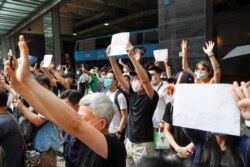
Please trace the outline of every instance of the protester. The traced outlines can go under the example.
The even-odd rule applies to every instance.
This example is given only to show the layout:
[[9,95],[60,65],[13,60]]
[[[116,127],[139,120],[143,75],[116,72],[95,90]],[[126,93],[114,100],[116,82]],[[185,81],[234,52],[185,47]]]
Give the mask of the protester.
[[206,47],[207,48],[203,47],[203,51],[207,54],[209,59],[210,59],[212,65],[212,69],[209,62],[203,60],[198,63],[195,68],[195,72],[193,72],[190,68],[188,64],[188,45],[186,40],[183,40],[181,46],[183,55],[182,60],[182,66],[183,70],[191,74],[195,79],[195,83],[219,83],[220,81],[221,72],[220,71],[220,67],[214,55],[213,50],[214,46],[214,42],[210,41],[206,42]]
[[14,118],[7,110],[7,104],[8,96],[6,91],[2,88],[0,88],[0,139],[0,146],[3,148],[6,158],[7,167],[22,167],[24,166],[23,159],[24,150],[24,146],[19,129],[20,128],[18,124]]
[[151,81],[151,83],[155,91],[158,93],[159,97],[159,98],[156,109],[155,108],[154,114],[152,120],[154,128],[155,131],[159,131],[158,130],[159,125],[162,120],[166,106],[167,103],[170,102],[170,97],[166,94],[164,90],[167,84],[162,81],[160,77],[162,72],[162,70],[158,67],[153,65],[148,68],[148,72],[149,72],[152,78]]
[[[17,70],[13,71],[8,64],[5,67],[5,72],[11,77],[11,85],[19,94],[23,96],[34,109],[56,124],[70,134],[79,139],[83,143],[81,143],[77,166],[100,166],[98,167],[107,166],[118,166],[125,167],[125,161],[126,151],[118,139],[106,135],[108,130],[108,126],[115,111],[113,104],[106,95],[98,93],[85,96],[80,102],[80,106],[78,114],[69,106],[62,101],[49,91],[37,83],[31,76],[28,59],[29,51],[28,47],[22,34],[19,38],[19,48],[21,57],[19,60]],[[17,63],[16,59],[14,63]]]
[[97,88],[97,92],[102,92],[102,93],[107,91],[107,90],[104,86],[104,80],[106,77],[107,73],[109,69],[109,67],[107,66],[103,66],[98,73],[99,81]]
[[112,70],[109,70],[106,77],[104,80],[104,86],[107,90],[106,94],[113,103],[117,105],[118,109],[118,112],[115,113],[113,118],[109,126],[109,133],[113,136],[117,137],[119,139],[123,142],[124,142],[125,134],[125,127],[127,122],[128,116],[128,104],[125,96],[122,90],[118,89],[117,84],[118,86],[118,82]]
[[129,42],[126,48],[128,55],[134,66],[136,73],[136,75],[132,78],[131,82],[131,86],[124,77],[121,71],[118,66],[114,57],[110,55],[111,46],[108,46],[107,51],[106,51],[110,61],[113,70],[117,79],[120,83],[124,90],[130,94],[130,99],[129,118],[127,126],[125,143],[127,152],[127,164],[126,162],[127,167],[134,166],[135,162],[136,162],[141,158],[146,155],[152,153],[154,149],[153,146],[153,130],[152,117],[158,101],[159,97],[157,92],[155,91],[150,82],[151,78],[150,74],[147,73],[140,63],[136,60],[133,46]]
[[[182,160],[191,159],[195,150],[194,144],[191,141],[184,133],[181,127],[175,126],[173,124],[173,110],[174,112],[173,105],[173,97],[174,99],[173,95],[171,98],[172,100],[166,105],[165,112],[163,117],[164,129],[164,133],[171,147],[170,148],[170,152],[168,156],[176,155],[177,160],[181,161]],[[189,73],[182,71],[178,73],[175,75],[176,84],[185,83],[193,83],[193,77]]]

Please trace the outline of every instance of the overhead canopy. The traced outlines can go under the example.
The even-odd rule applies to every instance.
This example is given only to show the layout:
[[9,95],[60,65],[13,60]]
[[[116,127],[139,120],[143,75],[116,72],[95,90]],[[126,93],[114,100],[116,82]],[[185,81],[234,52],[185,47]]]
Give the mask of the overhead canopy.
[[33,1],[27,0],[18,1],[8,0],[4,0],[0,1],[0,36],[8,36],[6,37],[13,35],[24,28],[40,16],[44,14],[49,10],[56,5],[58,5],[62,0],[37,0]]

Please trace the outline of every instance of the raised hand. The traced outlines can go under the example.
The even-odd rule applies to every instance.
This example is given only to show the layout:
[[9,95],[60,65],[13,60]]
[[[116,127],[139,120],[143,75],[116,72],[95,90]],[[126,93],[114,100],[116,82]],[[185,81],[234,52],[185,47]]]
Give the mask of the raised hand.
[[208,56],[213,55],[214,42],[213,41],[209,41],[204,44],[206,44],[206,48],[204,47],[203,46],[203,50]]
[[181,46],[182,50],[182,52],[186,51],[187,49],[187,40],[182,40]]
[[35,63],[34,67],[30,66],[30,70],[31,72],[35,72],[37,65],[37,63]]
[[129,42],[126,47],[126,51],[127,51],[129,57],[131,57],[135,56],[135,54],[133,44],[132,46],[130,42]]
[[247,120],[250,120],[250,92],[245,82],[241,82],[241,86],[236,82],[234,82],[233,85],[233,94],[239,108],[241,113],[242,117]]
[[[26,43],[23,35],[20,35],[18,44],[20,52],[20,57],[18,60],[18,64],[16,67],[16,71],[14,72],[11,68],[9,64],[5,64],[5,73],[10,76],[11,84],[12,87],[17,90],[21,89],[23,84],[28,84],[29,79],[32,79],[31,73],[29,68],[30,66],[28,58],[29,53],[29,49]],[[15,64],[17,64],[17,60],[15,60]]]
[[109,58],[111,55],[110,51],[111,53],[111,45],[109,45],[106,50],[106,53]]
[[141,56],[142,50],[138,48],[136,48],[135,51],[135,57],[138,62],[141,58]]

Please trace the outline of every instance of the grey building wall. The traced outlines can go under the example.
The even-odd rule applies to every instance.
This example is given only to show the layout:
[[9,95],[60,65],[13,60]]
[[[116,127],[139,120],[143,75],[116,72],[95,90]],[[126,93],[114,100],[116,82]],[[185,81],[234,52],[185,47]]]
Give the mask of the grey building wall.
[[159,40],[160,48],[168,48],[169,52],[169,61],[173,68],[172,71],[173,74],[181,70],[181,57],[179,57],[179,52],[181,52],[181,41],[184,39],[188,40],[188,48],[189,66],[193,69],[197,62],[201,60],[207,59],[208,60],[203,51],[204,42],[208,40],[212,40],[213,34],[212,27],[213,29],[213,4],[212,0],[158,0],[159,28]]

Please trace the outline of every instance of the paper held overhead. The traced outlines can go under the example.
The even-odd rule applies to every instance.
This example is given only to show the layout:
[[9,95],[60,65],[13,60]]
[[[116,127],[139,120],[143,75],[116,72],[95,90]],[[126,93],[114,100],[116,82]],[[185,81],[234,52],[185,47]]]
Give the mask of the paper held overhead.
[[228,84],[177,84],[174,99],[174,103],[173,124],[177,126],[208,131],[239,136],[240,134],[240,112],[233,97],[232,98],[231,89],[232,85]]
[[47,68],[51,63],[51,62],[53,55],[48,55],[50,54],[46,55],[45,54],[42,67],[46,67]]
[[168,49],[162,49],[158,50],[155,50],[153,51],[155,60],[158,61],[163,61],[168,59]]
[[118,55],[122,55],[127,54],[126,49],[126,45],[128,44],[129,40],[130,33],[128,32],[125,32],[121,33],[115,34],[112,36],[111,43],[111,51],[110,51],[112,56]]

